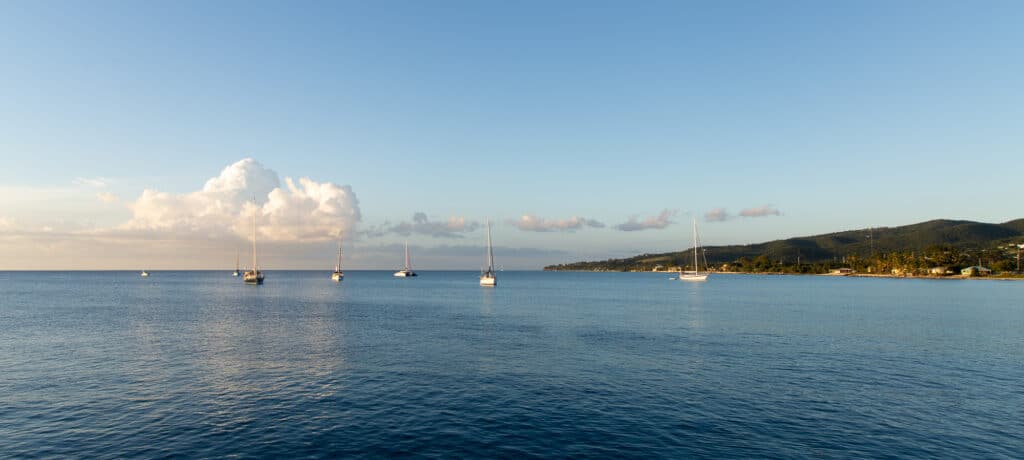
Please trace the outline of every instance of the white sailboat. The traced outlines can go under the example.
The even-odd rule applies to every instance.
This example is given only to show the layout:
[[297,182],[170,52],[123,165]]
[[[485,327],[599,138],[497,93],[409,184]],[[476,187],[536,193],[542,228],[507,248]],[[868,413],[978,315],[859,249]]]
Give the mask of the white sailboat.
[[[693,219],[694,265],[694,271],[690,272],[681,270],[678,277],[678,280],[683,281],[705,281],[708,277],[709,273],[706,271],[702,273],[699,269],[699,256],[698,258],[699,243],[696,223],[696,219]],[[706,260],[705,261],[705,268],[707,267]]]
[[487,269],[480,274],[480,285],[493,287],[496,286],[496,276],[494,271],[493,254],[491,239],[490,224],[488,219],[487,224]]
[[241,275],[239,264],[240,266],[239,257],[239,252],[237,248],[236,249],[236,267],[233,273],[232,274],[233,277],[237,277]]
[[343,252],[342,254],[342,234],[339,232],[338,257],[337,264],[331,276],[331,279],[336,282],[340,282],[344,279],[344,274],[341,269]]
[[149,271],[143,270],[142,271],[140,275],[142,277],[149,277],[150,275]]
[[405,264],[403,269],[394,273],[393,276],[396,277],[414,277],[418,275],[411,269],[411,267],[408,246],[407,240],[405,243]]
[[247,271],[243,275],[243,279],[246,284],[259,285],[263,284],[265,276],[259,269],[257,260],[256,243],[256,214],[258,210],[254,205],[253,212],[253,233],[252,237],[253,247],[253,254],[252,269]]

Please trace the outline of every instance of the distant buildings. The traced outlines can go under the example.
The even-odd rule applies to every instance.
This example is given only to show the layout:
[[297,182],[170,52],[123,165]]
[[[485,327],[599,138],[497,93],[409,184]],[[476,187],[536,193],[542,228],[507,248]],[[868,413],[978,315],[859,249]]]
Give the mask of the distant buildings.
[[831,269],[830,272],[831,275],[848,275],[856,273],[852,268],[848,268],[844,267],[845,268],[841,268]]
[[992,270],[988,268],[981,266],[973,266],[967,267],[961,270],[961,275],[966,276],[987,276],[991,274]]

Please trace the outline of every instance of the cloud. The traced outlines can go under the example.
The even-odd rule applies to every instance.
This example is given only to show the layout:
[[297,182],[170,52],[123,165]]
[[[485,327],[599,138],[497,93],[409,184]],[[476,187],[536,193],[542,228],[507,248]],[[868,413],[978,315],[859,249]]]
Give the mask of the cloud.
[[404,221],[393,225],[388,223],[362,232],[369,237],[378,237],[391,233],[406,236],[413,234],[426,235],[437,238],[464,238],[463,234],[477,230],[482,225],[478,222],[468,221],[463,217],[451,217],[446,221],[431,221],[425,213],[417,212],[412,217],[412,222]]
[[585,227],[600,228],[604,228],[604,224],[595,220],[574,216],[567,219],[559,220],[548,220],[530,215],[524,215],[518,219],[511,219],[506,222],[514,226],[523,231],[545,232],[558,231],[570,231],[580,229]]
[[105,192],[98,192],[96,195],[97,199],[104,203],[115,203],[119,201],[119,197],[112,193],[104,191]]
[[705,220],[707,222],[720,222],[725,221],[731,218],[731,215],[723,208],[716,208],[709,211],[704,214]]
[[[763,206],[743,209],[736,215],[740,217],[751,218],[769,216],[778,216],[782,213],[769,204]],[[721,222],[734,218],[725,208],[716,208],[704,214],[706,222]]]
[[766,205],[758,207],[744,209],[739,212],[739,215],[743,217],[752,217],[777,216],[781,215],[781,212],[770,205]]
[[669,219],[677,214],[678,211],[665,209],[657,216],[648,217],[642,221],[638,221],[636,217],[630,217],[628,221],[624,223],[615,226],[616,229],[623,231],[639,231],[649,229],[663,229],[672,223]]
[[79,177],[72,180],[72,184],[79,186],[85,186],[97,188],[103,188],[109,185],[110,180],[105,178],[100,177],[94,178],[89,178]]
[[[431,247],[410,245],[410,252],[415,255],[437,257],[456,257],[474,260],[478,259],[483,260],[485,256],[485,247],[480,245],[454,245],[442,244]],[[569,255],[569,252],[561,249],[554,249],[523,247],[493,246],[493,250],[497,256],[506,257],[510,255],[525,256]],[[361,248],[364,253],[377,254],[396,255],[401,259],[404,249],[404,245],[400,243],[393,243],[385,245],[367,246]],[[475,268],[471,264],[469,268]]]
[[201,190],[184,194],[174,194],[147,189],[130,206],[133,214],[130,220],[115,230],[137,232],[169,232],[181,237],[196,236],[208,238],[233,235],[246,238],[251,232],[252,217],[255,212],[258,223],[258,234],[261,239],[273,241],[297,241],[330,239],[339,231],[352,229],[361,218],[357,199],[349,186],[342,186],[327,182],[320,183],[304,177],[297,182],[290,178],[285,178],[285,187],[281,188],[277,174],[251,158],[247,158],[228,166],[217,176],[208,180]]

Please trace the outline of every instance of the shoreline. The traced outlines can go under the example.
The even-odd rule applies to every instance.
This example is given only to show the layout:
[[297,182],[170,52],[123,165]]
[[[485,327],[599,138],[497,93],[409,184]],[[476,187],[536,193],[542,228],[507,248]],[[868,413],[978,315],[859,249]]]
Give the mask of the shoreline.
[[[796,273],[764,272],[760,273],[748,272],[708,272],[712,275],[731,275],[748,276],[752,275],[765,276],[805,276],[826,277],[877,278],[902,279],[937,280],[985,280],[1008,281],[1024,281],[1024,275],[1018,276],[966,276],[960,275],[938,276],[907,276],[876,274],[840,274],[818,273]],[[617,271],[585,270],[541,270],[548,272],[600,273],[639,273],[662,274],[678,274],[678,272],[670,271]]]

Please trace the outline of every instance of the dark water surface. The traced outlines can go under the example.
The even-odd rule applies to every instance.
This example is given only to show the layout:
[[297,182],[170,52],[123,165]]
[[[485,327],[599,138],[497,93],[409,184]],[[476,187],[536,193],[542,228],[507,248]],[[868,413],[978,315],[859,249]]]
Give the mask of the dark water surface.
[[475,272],[424,272],[416,279],[394,279],[386,272],[349,272],[340,286],[329,281],[329,272],[269,272],[264,287],[246,286],[225,272],[155,272],[147,280],[128,272],[0,273],[0,457],[302,457],[411,455],[454,457],[592,456],[597,457],[875,457],[1020,458],[1024,453],[1024,282],[717,276],[702,284],[681,283],[659,274],[503,272],[497,289],[479,288]]

